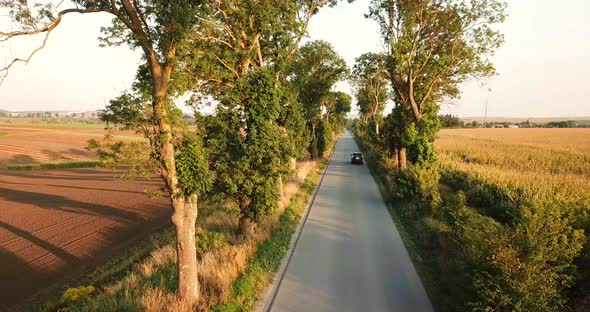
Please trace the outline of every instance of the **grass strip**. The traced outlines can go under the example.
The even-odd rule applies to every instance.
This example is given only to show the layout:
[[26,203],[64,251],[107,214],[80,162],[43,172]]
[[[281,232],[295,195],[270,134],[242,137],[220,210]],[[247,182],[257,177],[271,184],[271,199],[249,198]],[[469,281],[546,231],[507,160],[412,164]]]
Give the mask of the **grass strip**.
[[[100,266],[92,272],[84,276],[71,285],[64,285],[64,289],[78,285],[93,285],[92,287],[100,288],[121,278],[131,271],[134,265],[150,256],[151,252],[163,246],[171,244],[175,241],[174,230],[170,227],[168,227],[152,235],[146,240],[134,247],[130,249],[124,254]],[[32,311],[56,311],[63,307],[63,302],[57,297],[40,305],[32,307]]]
[[12,120],[7,121],[0,121],[0,124],[7,126],[27,126],[46,127],[50,128],[52,127],[75,128],[100,129],[105,129],[106,123],[98,121],[76,121],[44,120],[28,121]]
[[99,161],[75,161],[73,162],[66,162],[50,163],[30,164],[10,166],[6,167],[7,170],[20,171],[29,171],[38,170],[55,169],[78,168],[88,168],[101,166]]

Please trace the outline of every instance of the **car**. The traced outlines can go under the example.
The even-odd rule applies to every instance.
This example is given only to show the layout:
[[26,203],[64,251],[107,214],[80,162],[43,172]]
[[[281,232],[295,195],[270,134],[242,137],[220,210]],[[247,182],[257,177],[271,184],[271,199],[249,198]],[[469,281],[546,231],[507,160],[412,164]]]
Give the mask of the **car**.
[[362,153],[358,152],[355,152],[351,154],[351,164],[363,164],[363,157]]

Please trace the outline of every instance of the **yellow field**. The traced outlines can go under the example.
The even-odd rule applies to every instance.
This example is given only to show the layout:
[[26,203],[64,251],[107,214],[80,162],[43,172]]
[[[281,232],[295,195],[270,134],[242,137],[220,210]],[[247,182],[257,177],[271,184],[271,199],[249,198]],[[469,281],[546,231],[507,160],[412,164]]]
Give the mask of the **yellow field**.
[[542,200],[560,198],[559,202],[581,202],[590,203],[590,129],[446,129],[441,131],[436,144],[442,164],[450,168],[475,174],[487,181],[502,185],[510,185],[521,187]]

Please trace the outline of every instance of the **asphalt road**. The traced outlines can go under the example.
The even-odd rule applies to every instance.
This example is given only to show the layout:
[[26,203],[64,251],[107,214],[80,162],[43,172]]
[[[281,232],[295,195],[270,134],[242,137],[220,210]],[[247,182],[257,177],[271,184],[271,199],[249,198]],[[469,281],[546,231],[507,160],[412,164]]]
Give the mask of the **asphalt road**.
[[345,134],[336,145],[336,150],[330,162],[294,251],[270,308],[273,311],[433,311],[431,304],[379,192],[378,188],[365,165],[350,165],[350,153],[360,150],[351,135]]

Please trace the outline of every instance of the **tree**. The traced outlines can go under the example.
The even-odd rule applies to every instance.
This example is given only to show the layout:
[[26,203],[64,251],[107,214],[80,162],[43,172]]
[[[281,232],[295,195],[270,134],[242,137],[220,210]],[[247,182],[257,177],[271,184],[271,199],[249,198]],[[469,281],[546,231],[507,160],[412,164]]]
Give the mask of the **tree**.
[[339,0],[284,1],[262,0],[258,1],[248,0],[220,1],[214,0],[202,0],[200,7],[204,13],[198,16],[200,22],[186,44],[201,47],[189,51],[186,61],[181,62],[185,69],[183,79],[195,91],[194,103],[200,100],[199,95],[219,95],[235,87],[235,82],[251,70],[271,65],[279,76],[287,63],[295,56],[301,40],[306,33],[310,19],[323,7],[336,5]]
[[464,121],[461,120],[458,116],[454,116],[450,114],[446,114],[444,115],[440,115],[439,117],[441,121],[441,124],[443,128],[462,128],[466,126]]
[[[201,22],[189,40],[192,45],[202,47],[204,51],[197,49],[187,54],[187,61],[182,63],[185,75],[182,80],[197,86],[192,102],[199,103],[203,96],[211,96],[219,103],[216,115],[207,128],[208,136],[218,174],[217,185],[220,189],[236,201],[240,209],[240,219],[239,232],[248,235],[254,230],[255,222],[272,211],[278,203],[276,195],[281,193],[282,177],[295,157],[302,157],[301,142],[306,134],[301,108],[295,101],[294,90],[285,84],[283,71],[296,52],[300,41],[305,32],[310,18],[324,5],[335,5],[337,1],[317,0],[303,2],[299,1],[240,0],[236,1],[203,1],[203,11],[207,13],[198,17]],[[274,82],[268,81],[269,76],[274,74]],[[264,164],[259,163],[261,159],[266,160]],[[276,144],[280,138],[283,144]]]
[[312,158],[319,158],[317,130],[319,122],[322,118],[322,109],[326,108],[325,103],[335,83],[345,78],[348,74],[348,70],[345,62],[334,50],[330,44],[324,41],[313,41],[306,44],[299,49],[298,53],[289,70],[289,79],[293,85],[298,91],[298,101],[302,105],[305,117],[306,118],[311,135],[309,147]]
[[331,125],[331,129],[335,132],[341,132],[344,127],[347,113],[350,112],[352,103],[352,97],[348,94],[344,92],[338,91],[333,91],[328,94],[324,100],[324,106],[326,110],[326,119]]
[[388,83],[388,76],[386,60],[386,56],[382,54],[372,53],[366,53],[355,59],[355,64],[353,68],[353,83],[356,88],[355,94],[360,112],[365,120],[371,119],[374,123],[376,136],[379,137],[379,125],[381,121],[381,115],[384,109],[385,104],[389,96]]
[[197,200],[199,193],[205,189],[208,184],[206,180],[193,180],[203,178],[204,173],[193,171],[204,167],[200,163],[203,159],[198,145],[187,137],[183,139],[174,137],[175,118],[169,114],[174,110],[174,104],[169,100],[176,86],[171,84],[171,77],[176,76],[177,52],[187,37],[198,23],[196,16],[199,7],[197,2],[189,1],[164,1],[160,0],[140,1],[123,0],[117,1],[96,0],[92,1],[73,0],[71,7],[59,10],[51,3],[31,5],[28,1],[2,1],[0,7],[7,9],[12,17],[17,30],[9,32],[0,32],[0,41],[6,41],[15,37],[39,34],[45,34],[43,43],[25,59],[17,58],[13,60],[0,70],[0,79],[4,79],[14,64],[21,62],[28,62],[35,53],[44,47],[52,31],[58,27],[65,15],[74,13],[83,14],[103,12],[114,16],[112,26],[103,29],[104,36],[101,40],[104,45],[117,45],[125,43],[134,48],[141,48],[146,63],[138,71],[139,82],[145,84],[143,90],[148,90],[148,101],[151,107],[144,120],[151,128],[153,132],[150,142],[151,152],[156,162],[174,211],[172,219],[176,229],[176,246],[178,257],[178,288],[177,293],[180,299],[193,304],[198,301],[199,295],[195,241],[195,226],[197,215]]
[[[207,142],[211,146],[217,146],[212,151],[212,156],[218,176],[219,186],[230,196],[237,199],[241,215],[239,227],[240,232],[244,234],[251,234],[254,229],[255,222],[259,221],[261,217],[273,211],[277,204],[279,197],[278,179],[281,173],[285,173],[287,162],[283,149],[287,146],[280,143],[286,139],[286,131],[282,130],[276,122],[279,117],[280,109],[280,98],[279,89],[275,88],[275,77],[272,71],[267,69],[259,69],[248,74],[240,79],[234,89],[222,99],[217,109],[217,117],[210,120]],[[236,109],[237,106],[243,106],[243,110]]]
[[[459,96],[459,86],[466,79],[474,77],[481,78],[494,74],[494,67],[487,57],[503,43],[503,36],[491,27],[494,24],[504,22],[506,4],[498,0],[483,0],[465,1],[443,0],[438,1],[424,0],[372,0],[368,17],[375,19],[380,24],[382,36],[388,49],[388,68],[395,101],[410,108],[411,116],[419,131],[433,132],[426,126],[421,124],[428,113],[438,114],[440,100]],[[429,151],[432,147],[422,146],[424,151]],[[427,159],[427,154],[418,158]]]

